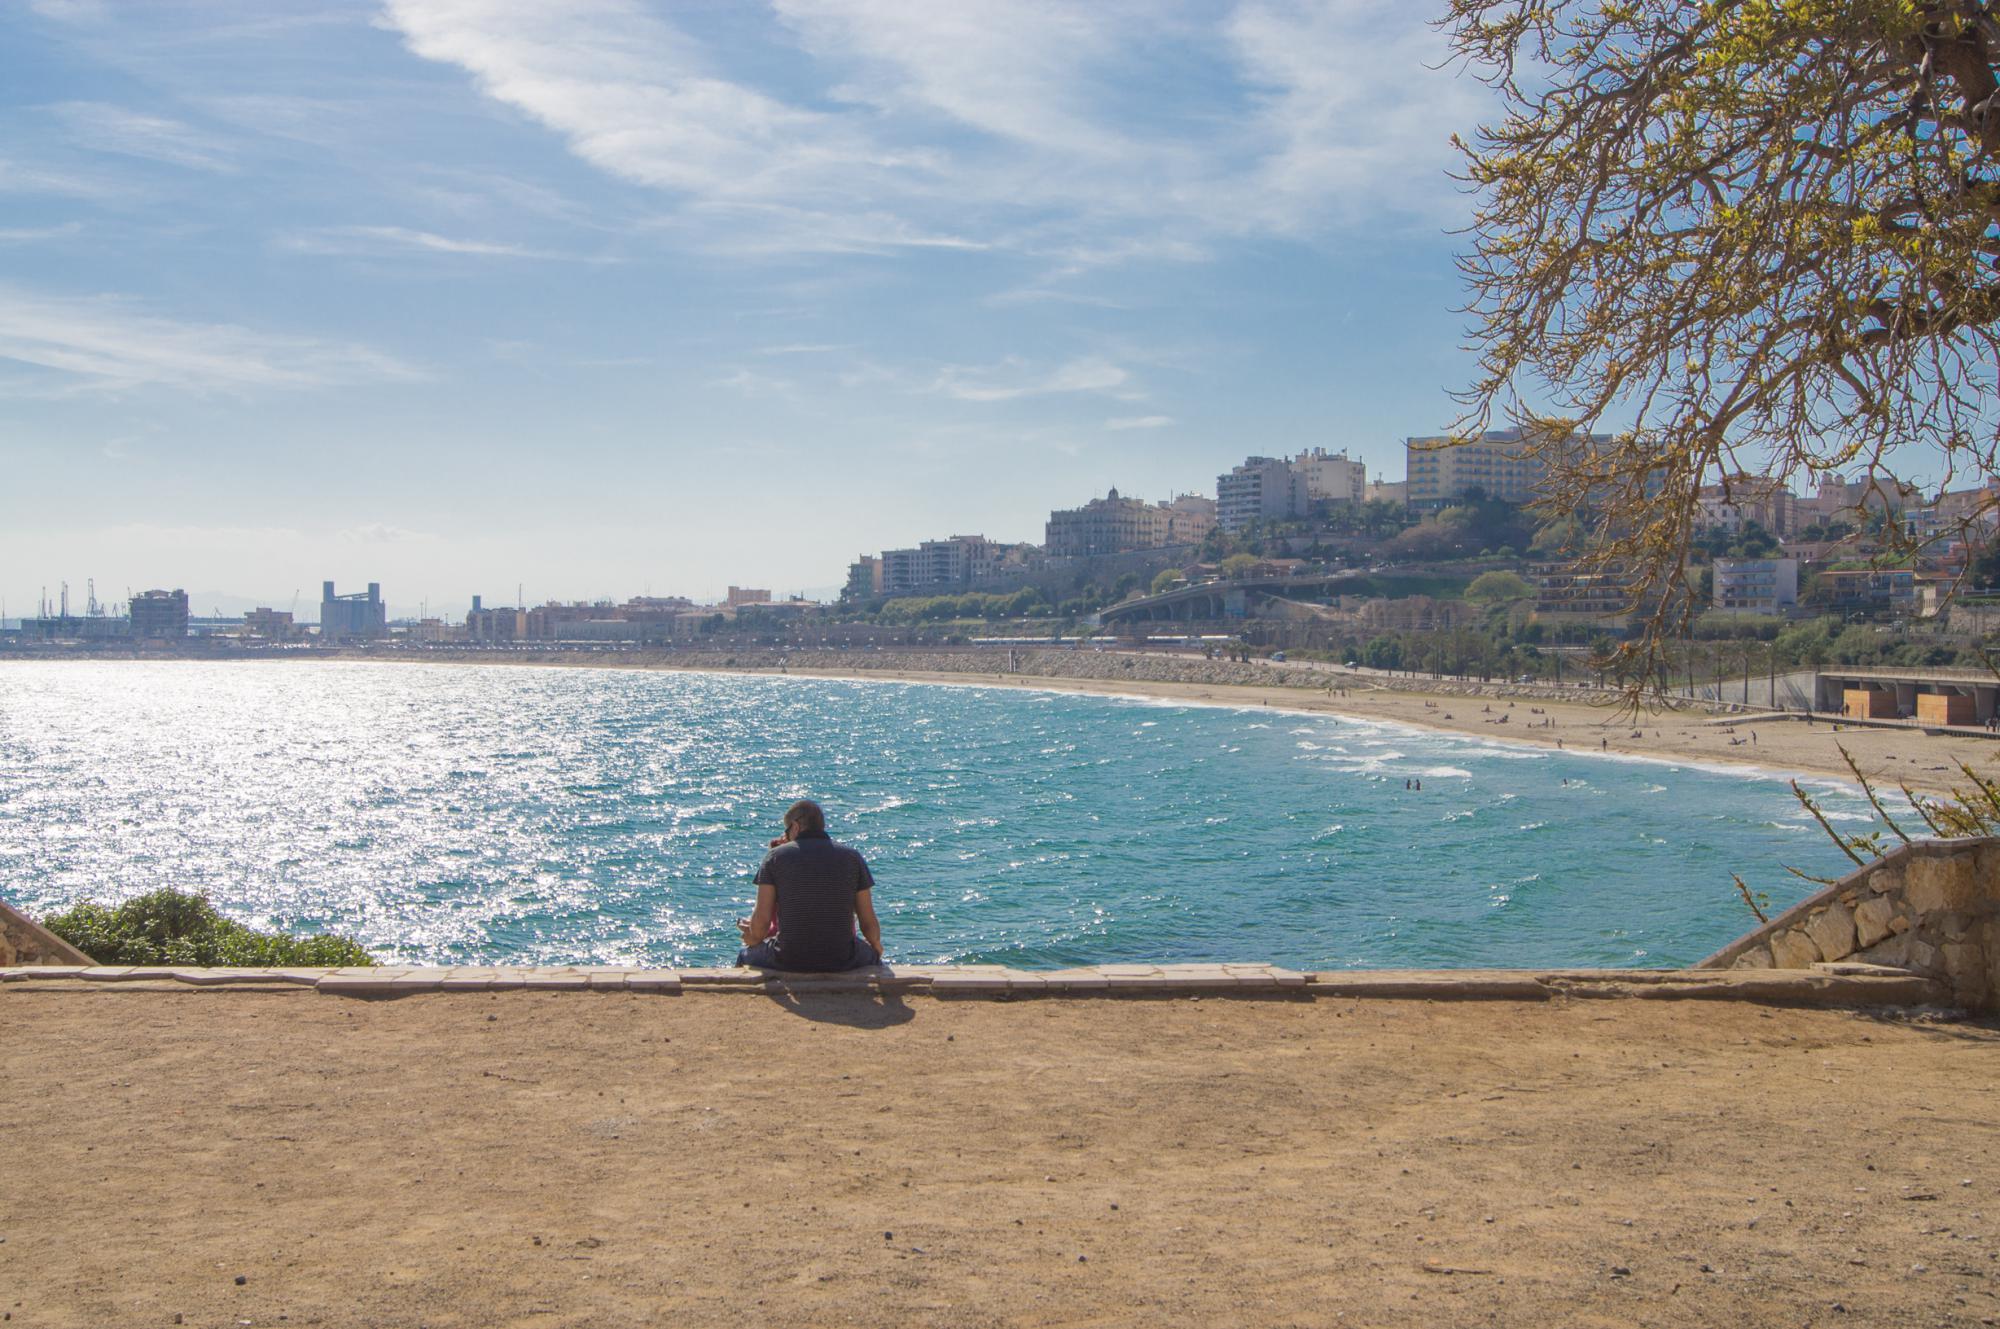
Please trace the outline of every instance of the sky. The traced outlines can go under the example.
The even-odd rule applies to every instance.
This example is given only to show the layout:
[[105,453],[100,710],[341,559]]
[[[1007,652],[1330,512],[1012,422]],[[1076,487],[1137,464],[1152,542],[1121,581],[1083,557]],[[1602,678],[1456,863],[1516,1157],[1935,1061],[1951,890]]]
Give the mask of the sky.
[[731,584],[829,593],[857,554],[960,533],[1039,542],[1047,512],[1105,494],[1214,493],[1216,475],[1247,455],[1342,447],[1391,480],[1403,474],[1402,438],[1441,431],[1470,372],[1453,257],[1468,212],[1449,141],[1488,111],[1487,90],[1452,66],[1422,7],[1395,0],[1089,0],[354,0],[32,0],[0,6],[0,588],[16,617],[62,581],[111,601],[153,586],[188,588],[197,613],[261,602],[315,616],[320,582],[380,583],[396,612],[462,613],[467,602],[718,594]]

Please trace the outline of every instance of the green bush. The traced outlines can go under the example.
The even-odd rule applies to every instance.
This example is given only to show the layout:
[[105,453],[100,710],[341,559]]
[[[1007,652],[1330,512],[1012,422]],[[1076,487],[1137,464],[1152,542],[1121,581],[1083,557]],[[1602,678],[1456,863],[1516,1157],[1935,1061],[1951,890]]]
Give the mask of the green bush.
[[48,929],[101,964],[248,967],[362,967],[376,964],[357,941],[328,933],[303,937],[259,932],[221,916],[203,896],[162,888],[110,908],[89,901],[43,921]]

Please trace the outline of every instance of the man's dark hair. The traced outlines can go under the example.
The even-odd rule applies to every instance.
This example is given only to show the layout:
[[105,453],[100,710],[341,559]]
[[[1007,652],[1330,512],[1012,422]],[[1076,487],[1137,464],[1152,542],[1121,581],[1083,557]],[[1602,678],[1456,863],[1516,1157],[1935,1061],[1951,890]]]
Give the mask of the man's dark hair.
[[816,802],[809,800],[800,800],[791,806],[785,814],[784,821],[786,825],[798,832],[823,832],[825,828],[824,812]]

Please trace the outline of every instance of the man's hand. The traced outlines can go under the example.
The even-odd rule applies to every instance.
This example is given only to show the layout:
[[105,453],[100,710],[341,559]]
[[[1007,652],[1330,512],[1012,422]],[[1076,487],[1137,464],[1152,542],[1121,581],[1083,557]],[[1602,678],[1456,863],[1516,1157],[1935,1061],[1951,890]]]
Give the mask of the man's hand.
[[765,939],[753,936],[753,927],[751,918],[740,917],[736,921],[743,942],[747,947]]

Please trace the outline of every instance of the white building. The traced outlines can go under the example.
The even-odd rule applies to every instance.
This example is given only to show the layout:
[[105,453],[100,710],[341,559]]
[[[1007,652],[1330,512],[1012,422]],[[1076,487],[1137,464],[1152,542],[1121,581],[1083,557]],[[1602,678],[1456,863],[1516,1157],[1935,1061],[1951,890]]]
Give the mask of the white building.
[[1292,520],[1304,514],[1307,505],[1304,482],[1286,460],[1263,457],[1251,457],[1217,479],[1217,524],[1228,533],[1237,534],[1256,522]]
[[1365,501],[1367,482],[1365,465],[1348,457],[1345,450],[1332,454],[1318,448],[1302,452],[1289,464],[1303,482],[1309,502],[1361,503]]
[[1793,558],[1717,560],[1713,567],[1713,606],[1719,610],[1770,615],[1781,613],[1798,605],[1799,560]]

